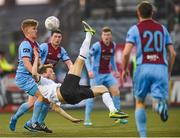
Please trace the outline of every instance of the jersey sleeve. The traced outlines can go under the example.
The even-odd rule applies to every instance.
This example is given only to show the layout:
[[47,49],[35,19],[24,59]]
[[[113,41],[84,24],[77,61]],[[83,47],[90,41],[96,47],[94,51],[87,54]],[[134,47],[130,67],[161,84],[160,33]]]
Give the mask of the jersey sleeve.
[[44,43],[39,46],[40,47],[40,51],[41,63],[44,64],[45,63],[48,51],[48,47],[47,43]]
[[98,43],[94,43],[96,44],[93,44],[89,51],[89,55],[92,56],[93,56],[98,52],[99,48],[99,44]]
[[61,54],[60,59],[61,57],[62,61],[65,61],[70,60],[70,59],[67,52],[66,51],[62,46],[61,49]]
[[87,69],[87,71],[92,71],[91,58],[97,53],[99,45],[98,47],[98,43],[94,43],[96,44],[93,44],[89,51],[87,58],[85,61],[85,65]]
[[85,59],[85,64],[87,71],[92,71],[91,61],[91,57],[89,53],[88,54],[86,61]]
[[30,44],[28,43],[30,42],[25,41],[21,43],[19,48],[21,48],[19,50],[20,54],[20,58],[27,57],[31,58],[32,54],[32,48]]
[[136,35],[137,27],[135,25],[133,26],[128,30],[126,38],[126,43],[129,43],[127,42],[135,44],[135,40],[136,36],[134,35]]
[[165,29],[167,28],[163,26],[165,37],[165,45],[167,46],[172,44],[172,40],[170,35],[167,29]]

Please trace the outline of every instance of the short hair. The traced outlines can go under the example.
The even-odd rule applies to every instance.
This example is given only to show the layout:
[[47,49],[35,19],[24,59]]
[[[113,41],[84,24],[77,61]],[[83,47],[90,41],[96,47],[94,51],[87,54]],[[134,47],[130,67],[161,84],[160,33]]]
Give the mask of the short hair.
[[102,32],[111,32],[112,34],[112,31],[110,27],[106,26],[102,28]]
[[41,65],[38,70],[38,73],[41,74],[46,73],[46,72],[48,68],[52,68],[53,70],[53,65],[51,64],[43,64],[45,65]]
[[37,20],[33,19],[26,19],[22,21],[21,26],[22,31],[23,30],[27,27],[32,26],[38,26],[39,22]]
[[142,1],[138,6],[137,8],[139,12],[141,17],[143,18],[147,18],[152,17],[153,9],[153,7],[151,3],[147,1]]
[[60,29],[56,29],[51,31],[51,36],[55,33],[62,34],[62,31]]

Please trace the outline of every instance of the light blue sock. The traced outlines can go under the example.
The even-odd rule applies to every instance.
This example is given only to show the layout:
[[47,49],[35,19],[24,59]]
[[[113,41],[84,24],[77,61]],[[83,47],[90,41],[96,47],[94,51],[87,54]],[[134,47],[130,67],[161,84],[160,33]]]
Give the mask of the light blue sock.
[[31,126],[32,122],[32,119],[31,119],[25,123],[29,126]]
[[38,123],[41,124],[43,123],[46,117],[49,110],[50,104],[48,103],[43,103],[41,111],[38,118]]
[[90,116],[93,109],[94,103],[94,99],[92,98],[90,98],[86,100],[85,114],[85,120],[90,120]]
[[38,118],[40,114],[42,108],[43,102],[37,101],[37,99],[34,105],[33,113],[32,118],[32,123],[34,123],[38,121]]
[[114,105],[117,110],[120,110],[120,96],[113,96],[112,98]]
[[27,112],[30,108],[29,104],[27,102],[22,104],[21,105],[18,109],[14,116],[13,115],[13,119],[17,120],[18,118],[22,116],[25,112]]
[[144,137],[142,138],[146,137],[146,113],[144,108],[139,108],[135,110],[135,114],[136,124],[140,137]]
[[155,113],[156,111],[159,115],[160,111],[160,107],[158,102],[155,106]]
[[155,111],[159,114],[162,112],[163,108],[166,103],[165,101],[159,101],[155,106]]

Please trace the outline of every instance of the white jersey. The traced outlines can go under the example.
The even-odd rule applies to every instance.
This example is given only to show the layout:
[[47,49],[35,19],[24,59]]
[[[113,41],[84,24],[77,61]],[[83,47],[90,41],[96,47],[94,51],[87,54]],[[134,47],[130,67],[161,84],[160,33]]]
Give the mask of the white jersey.
[[58,99],[56,91],[58,86],[59,88],[61,85],[61,83],[56,83],[53,81],[49,79],[45,78],[41,76],[40,79],[40,81],[38,83],[38,88],[44,98],[48,99],[48,101],[57,105],[60,106],[61,103],[60,102]]

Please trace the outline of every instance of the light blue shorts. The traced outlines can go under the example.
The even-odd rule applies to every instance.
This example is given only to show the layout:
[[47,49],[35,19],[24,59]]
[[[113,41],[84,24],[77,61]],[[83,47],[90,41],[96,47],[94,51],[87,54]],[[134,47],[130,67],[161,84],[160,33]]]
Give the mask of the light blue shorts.
[[17,86],[28,94],[32,96],[34,96],[38,89],[37,83],[36,83],[30,74],[16,73],[15,81]]
[[133,80],[133,88],[134,94],[136,99],[144,101],[147,94],[150,93],[152,97],[152,98],[160,100],[167,100],[168,98],[168,67],[165,65],[159,65],[146,64],[142,65],[139,65],[137,66]]
[[107,87],[109,87],[117,84],[117,82],[115,78],[111,73],[106,73],[108,74],[95,74],[95,77],[92,79],[90,79],[90,85],[92,86],[99,85],[103,85]]

